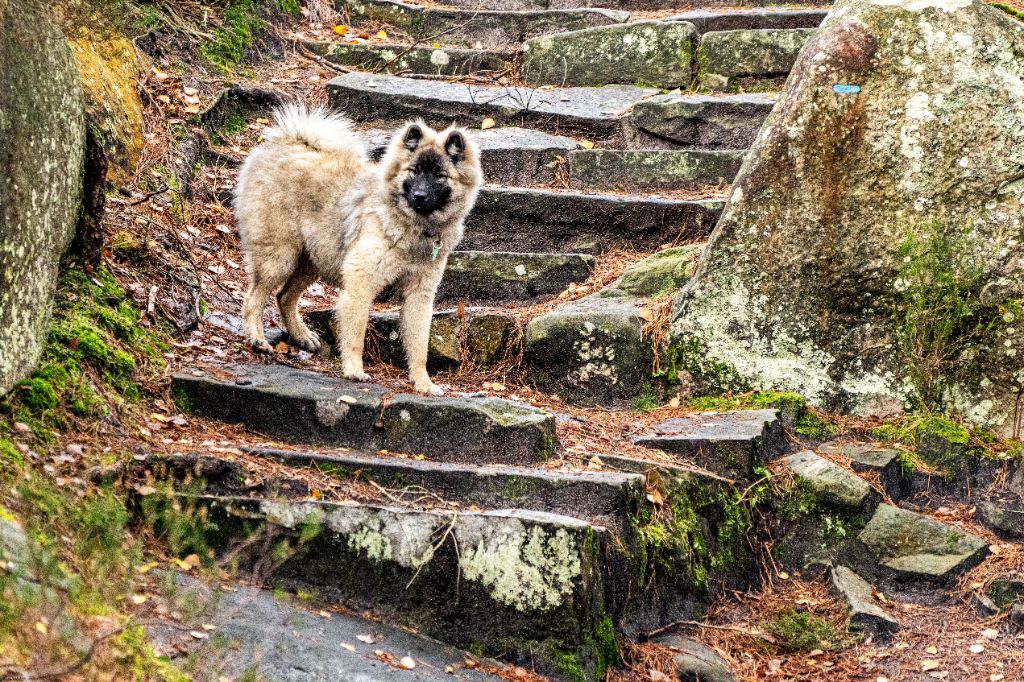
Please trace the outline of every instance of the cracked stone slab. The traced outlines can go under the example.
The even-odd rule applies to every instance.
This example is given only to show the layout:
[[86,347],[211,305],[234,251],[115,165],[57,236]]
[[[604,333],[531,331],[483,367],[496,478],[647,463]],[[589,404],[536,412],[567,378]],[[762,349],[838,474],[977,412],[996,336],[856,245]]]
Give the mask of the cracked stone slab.
[[483,251],[459,251],[451,253],[443,278],[436,294],[436,300],[440,302],[466,301],[476,304],[502,304],[531,302],[541,297],[554,296],[566,289],[569,284],[582,282],[589,278],[594,266],[594,256],[582,254],[496,252]]
[[872,553],[879,565],[892,571],[901,577],[946,581],[978,564],[988,554],[988,544],[984,539],[939,521],[887,504],[880,504],[858,538]]
[[667,17],[664,21],[682,21],[692,24],[699,33],[751,29],[782,29],[817,28],[828,14],[828,10],[822,9],[772,7],[749,8],[718,8],[696,9]]
[[887,639],[900,628],[899,622],[876,602],[871,585],[852,570],[844,566],[836,566],[831,570],[830,575],[833,590],[846,606],[848,614],[848,627],[850,631],[870,633],[879,639]]
[[655,89],[621,85],[598,88],[567,88],[539,89],[526,87],[462,84],[353,72],[336,77],[327,84],[330,105],[355,120],[397,125],[412,117],[422,117],[429,123],[445,126],[454,123],[476,127],[483,118],[491,117],[500,125],[526,126],[572,134],[584,134],[592,140],[618,140],[621,136],[619,118],[640,99],[657,94]]
[[741,166],[744,154],[743,150],[632,150],[592,149],[571,151],[568,156],[570,188],[581,189],[635,191],[691,189],[711,185],[722,185],[731,183]]
[[761,93],[717,96],[670,94],[647,98],[637,103],[625,121],[627,147],[669,149],[681,146],[715,149],[745,149],[750,146],[775,103],[774,97]]
[[809,451],[802,451],[784,458],[791,471],[806,485],[819,501],[842,512],[852,515],[862,512],[871,499],[872,491],[868,483],[855,474],[850,472],[836,464]]
[[[608,575],[601,564],[616,552],[607,530],[567,516],[523,510],[485,511],[427,511],[374,504],[196,495],[176,497],[178,504],[204,508],[215,534],[213,548],[220,553],[246,539],[253,551],[236,554],[242,574],[257,568],[271,572],[261,577],[285,588],[301,589],[359,612],[368,610],[384,620],[399,620],[427,636],[461,647],[480,646],[485,655],[537,653],[538,672],[555,673],[551,660],[544,657],[544,639],[553,638],[575,655],[583,671],[592,671],[596,664],[592,642],[605,614],[612,612],[604,594]],[[262,533],[290,543],[291,552],[268,568],[261,542],[253,542]],[[516,642],[514,651],[508,650],[509,641]]]
[[501,251],[598,252],[621,246],[653,249],[666,242],[698,240],[709,234],[725,206],[721,200],[690,201],[657,197],[586,193],[526,188],[485,187],[480,191],[475,207],[466,222],[466,230],[461,247],[465,249]]
[[731,412],[704,412],[665,421],[654,426],[652,433],[635,438],[634,442],[640,445],[692,458],[698,466],[728,477],[750,477],[756,464],[763,461],[773,459],[785,451],[786,443],[781,416],[777,410],[740,410]]
[[465,9],[446,7],[428,7],[386,0],[357,0],[348,2],[346,6],[356,19],[381,21],[403,29],[415,37],[422,39],[444,33],[445,44],[466,46],[501,47],[520,43],[527,39],[541,35],[621,23],[629,19],[629,12],[601,9],[532,9],[507,10]]
[[456,76],[469,75],[496,76],[510,68],[514,57],[511,53],[491,50],[445,47],[395,45],[371,43],[357,44],[311,41],[305,41],[305,47],[329,62],[366,71],[393,73],[403,72],[418,74]]
[[622,531],[629,525],[628,515],[645,495],[644,476],[634,473],[582,471],[578,472],[489,465],[448,463],[376,456],[360,453],[345,454],[289,451],[264,448],[242,448],[247,451],[295,467],[311,467],[340,478],[353,476],[372,480],[386,487],[419,486],[446,500],[485,509],[515,508],[573,516]]
[[440,398],[401,394],[394,397],[384,408],[382,419],[383,429],[383,446],[388,450],[427,455],[442,462],[497,463],[508,465],[528,465],[545,460],[554,454],[556,444],[554,416],[548,412],[520,402],[496,398]]

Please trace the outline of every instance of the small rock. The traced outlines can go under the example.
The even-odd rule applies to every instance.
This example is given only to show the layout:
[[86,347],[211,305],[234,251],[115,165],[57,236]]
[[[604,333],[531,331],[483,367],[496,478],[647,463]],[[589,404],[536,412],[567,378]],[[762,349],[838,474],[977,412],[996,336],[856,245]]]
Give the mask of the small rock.
[[1009,620],[1016,625],[1024,628],[1024,604],[1017,603],[1012,607],[1009,613]]
[[1003,608],[1024,597],[1024,577],[1019,578],[1005,578],[994,580],[989,587],[988,595],[994,604],[999,608]]
[[818,456],[809,450],[786,457],[785,461],[796,476],[805,483],[822,503],[847,513],[855,514],[861,511],[871,497],[871,488],[863,479],[830,461]]
[[849,630],[859,632],[868,632],[880,639],[888,638],[900,628],[899,623],[875,602],[871,585],[852,570],[844,566],[837,566],[830,573],[833,589],[846,604],[849,614]]
[[674,657],[677,679],[681,682],[734,682],[734,678],[726,661],[714,651],[706,646],[694,640],[674,635],[655,639],[656,643],[678,650]]

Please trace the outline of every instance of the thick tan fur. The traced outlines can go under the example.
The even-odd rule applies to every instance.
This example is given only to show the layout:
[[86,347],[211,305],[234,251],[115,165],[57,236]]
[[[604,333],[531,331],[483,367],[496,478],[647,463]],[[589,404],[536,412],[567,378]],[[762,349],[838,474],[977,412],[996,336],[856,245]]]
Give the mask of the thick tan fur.
[[[437,132],[417,120],[397,132],[379,164],[370,162],[363,144],[345,119],[317,110],[288,106],[277,113],[264,143],[253,149],[241,170],[235,192],[234,207],[250,282],[243,308],[244,329],[250,344],[259,351],[270,352],[262,324],[262,311],[268,297],[276,294],[283,324],[295,344],[313,353],[322,346],[318,336],[306,326],[298,312],[298,300],[307,287],[318,279],[339,288],[336,315],[343,375],[356,380],[369,380],[361,360],[370,307],[381,292],[390,286],[403,300],[400,323],[411,381],[416,391],[440,396],[442,392],[427,375],[426,360],[434,296],[450,253],[462,238],[463,220],[473,206],[482,177],[478,150],[465,132],[448,129]],[[425,217],[412,210],[403,194],[403,183],[422,153],[440,153],[451,194],[449,204]],[[450,135],[461,136],[464,152],[454,159],[445,152]],[[402,142],[414,125],[423,135],[414,150]],[[440,252],[432,259],[433,243],[440,241]]]

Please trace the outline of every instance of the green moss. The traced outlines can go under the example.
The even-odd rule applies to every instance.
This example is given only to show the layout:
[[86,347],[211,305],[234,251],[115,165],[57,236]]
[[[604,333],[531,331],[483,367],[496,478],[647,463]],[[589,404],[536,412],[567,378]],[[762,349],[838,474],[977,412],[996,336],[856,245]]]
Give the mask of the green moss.
[[914,430],[915,438],[930,437],[938,438],[952,444],[967,445],[970,441],[970,433],[961,425],[944,416],[930,416],[917,421]]
[[21,471],[24,465],[24,459],[20,451],[9,441],[4,439],[0,439],[0,477],[5,478],[17,476]]
[[738,409],[778,409],[791,422],[795,422],[804,411],[806,406],[806,399],[799,394],[770,391],[758,392],[724,396],[702,396],[689,401],[689,406],[694,409],[709,411],[724,411]]
[[798,612],[788,608],[777,616],[762,624],[763,629],[775,639],[774,648],[785,653],[804,653],[817,649],[831,650],[843,639],[841,633],[830,622],[806,612]]
[[252,47],[257,33],[266,26],[266,22],[258,13],[255,0],[229,0],[224,12],[224,26],[213,30],[211,38],[200,46],[200,54],[212,64],[223,72],[229,73],[241,64],[245,51]]
[[55,408],[59,402],[57,395],[50,383],[42,379],[36,378],[32,378],[18,382],[15,386],[18,397],[23,404],[34,412],[39,412]]
[[898,443],[906,445],[914,445],[914,431],[905,424],[893,423],[891,424],[884,424],[878,427],[873,428],[870,432],[872,437],[880,441],[885,442]]
[[504,488],[505,497],[510,500],[524,500],[536,490],[537,485],[534,480],[519,476],[508,476]]
[[749,382],[739,374],[733,366],[727,363],[707,357],[703,344],[699,339],[689,338],[672,344],[664,351],[661,364],[663,368],[655,375],[672,385],[679,384],[681,374],[688,374],[694,382],[700,395],[721,395],[729,392],[742,393],[750,390]]
[[148,248],[133,235],[124,231],[119,231],[112,236],[111,241],[111,253],[117,260],[135,263],[140,263],[146,261],[149,255]]
[[1001,3],[991,3],[992,6],[1002,11],[1020,21],[1024,21],[1024,13],[1014,8]]
[[805,411],[800,416],[796,422],[794,430],[798,435],[817,440],[823,440],[834,437],[838,433],[838,429],[832,424],[813,412]]

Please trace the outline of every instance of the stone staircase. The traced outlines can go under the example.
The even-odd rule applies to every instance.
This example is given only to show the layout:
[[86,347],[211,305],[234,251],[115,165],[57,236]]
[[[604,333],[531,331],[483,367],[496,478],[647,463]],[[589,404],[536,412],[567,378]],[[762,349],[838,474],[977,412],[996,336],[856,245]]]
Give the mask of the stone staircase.
[[[617,642],[693,615],[723,586],[744,587],[757,573],[754,553],[765,509],[775,512],[785,530],[779,556],[792,565],[832,564],[835,588],[850,604],[854,626],[892,632],[897,620],[880,616],[862,577],[909,593],[933,590],[984,557],[981,539],[909,510],[884,503],[861,476],[879,480],[894,501],[908,485],[904,472],[869,444],[820,447],[793,435],[795,416],[778,405],[759,410],[693,414],[655,425],[635,438],[641,453],[565,453],[557,441],[559,414],[516,401],[469,394],[429,399],[281,365],[202,366],[175,375],[171,394],[182,409],[199,417],[237,424],[276,442],[273,446],[238,445],[246,457],[228,463],[208,452],[139,465],[147,476],[191,482],[171,495],[151,493],[141,502],[158,510],[196,509],[210,521],[204,542],[262,581],[309,591],[471,651],[526,665],[557,680],[597,680],[620,661]],[[825,10],[818,8],[705,7],[653,21],[630,13],[673,7],[671,0],[535,2],[528,0],[453,1],[449,8],[370,0],[346,4],[353,23],[394,27],[423,42],[388,45],[307,42],[308,49],[351,71],[329,81],[328,102],[357,122],[369,148],[379,154],[392,128],[411,117],[470,127],[482,150],[486,183],[438,292],[438,308],[431,328],[430,370],[492,366],[510,360],[522,338],[522,360],[530,383],[576,404],[624,405],[645,391],[655,351],[645,331],[649,301],[681,287],[724,206],[727,189],[775,99],[770,92],[731,92],[777,87]],[[622,248],[653,254],[601,291],[529,319],[509,309],[545,302],[591,277],[603,253]],[[396,365],[402,363],[396,312],[371,315],[372,354]],[[782,467],[796,482],[791,498],[765,495],[764,466]],[[334,341],[330,311],[314,311],[305,317],[326,341]],[[206,320],[232,330],[238,321],[221,314]]]

